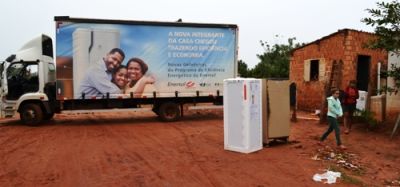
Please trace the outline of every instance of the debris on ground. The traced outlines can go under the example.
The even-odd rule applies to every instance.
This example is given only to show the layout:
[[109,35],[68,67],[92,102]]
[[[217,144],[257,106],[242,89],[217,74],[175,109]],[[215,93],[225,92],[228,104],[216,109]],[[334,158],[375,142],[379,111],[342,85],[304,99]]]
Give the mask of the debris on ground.
[[400,179],[398,180],[385,180],[384,183],[385,185],[394,186],[400,186]]
[[317,182],[322,182],[322,180],[327,180],[327,181],[323,183],[331,184],[336,183],[336,179],[341,177],[341,173],[339,172],[329,171],[328,169],[328,171],[322,174],[316,174],[313,176],[313,180]]
[[364,170],[360,162],[358,161],[360,160],[356,154],[352,153],[335,150],[328,146],[325,146],[325,147],[317,149],[317,152],[310,159],[315,160],[320,161],[318,160],[328,161],[336,164],[336,165],[351,171],[359,173],[363,171]]

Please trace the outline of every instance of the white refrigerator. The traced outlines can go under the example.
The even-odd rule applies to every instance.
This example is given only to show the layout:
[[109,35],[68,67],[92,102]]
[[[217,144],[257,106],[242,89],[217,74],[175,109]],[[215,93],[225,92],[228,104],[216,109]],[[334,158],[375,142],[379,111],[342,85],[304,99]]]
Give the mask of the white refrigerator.
[[262,106],[261,102],[262,90],[261,79],[245,78],[224,79],[224,95],[223,99],[224,105],[224,149],[244,153],[250,153],[263,149],[262,136]]

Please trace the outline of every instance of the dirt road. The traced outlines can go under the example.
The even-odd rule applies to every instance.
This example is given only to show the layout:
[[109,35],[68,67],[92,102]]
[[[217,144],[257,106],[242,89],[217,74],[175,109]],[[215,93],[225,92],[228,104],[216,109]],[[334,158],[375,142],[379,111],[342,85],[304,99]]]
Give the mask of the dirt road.
[[[400,135],[390,142],[387,130],[380,132],[367,131],[362,124],[357,124],[350,135],[342,136],[348,150],[341,152],[316,145],[316,140],[327,127],[314,120],[301,120],[292,124],[290,143],[278,143],[252,154],[243,154],[223,150],[223,112],[202,111],[188,115],[178,122],[170,123],[159,122],[152,113],[126,113],[63,115],[56,115],[55,119],[39,127],[29,127],[21,125],[17,119],[0,120],[0,186],[152,186],[318,186],[323,184],[312,181],[312,176],[329,168],[341,171],[347,175],[336,183],[340,186],[363,184],[381,186],[396,183],[400,178]],[[361,168],[358,170],[347,169],[338,163],[337,155],[351,157],[345,161]],[[334,138],[331,134],[326,144],[334,148]],[[329,159],[323,153],[329,153]]]

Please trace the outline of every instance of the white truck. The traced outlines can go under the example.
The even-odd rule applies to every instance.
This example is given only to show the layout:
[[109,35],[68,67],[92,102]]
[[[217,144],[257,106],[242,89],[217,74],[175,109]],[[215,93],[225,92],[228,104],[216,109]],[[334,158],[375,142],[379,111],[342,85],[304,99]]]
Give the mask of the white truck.
[[220,106],[223,101],[223,80],[237,76],[238,32],[238,25],[173,22],[159,22],[116,20],[73,18],[64,16],[55,18],[55,50],[53,50],[53,41],[49,36],[42,35],[26,43],[21,49],[1,63],[0,68],[1,87],[0,91],[1,101],[1,117],[13,117],[19,113],[22,122],[29,125],[38,125],[44,120],[50,120],[55,113],[70,113],[106,111],[128,111],[148,105],[163,121],[176,121],[183,115],[183,104],[212,103]]

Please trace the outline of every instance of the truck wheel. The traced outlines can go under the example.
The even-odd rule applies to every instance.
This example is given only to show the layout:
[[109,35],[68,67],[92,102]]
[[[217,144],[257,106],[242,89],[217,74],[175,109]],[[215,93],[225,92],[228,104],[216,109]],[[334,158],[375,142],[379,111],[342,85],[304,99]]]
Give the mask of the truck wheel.
[[34,104],[30,103],[32,104],[27,104],[23,106],[20,112],[20,118],[23,123],[27,125],[33,126],[37,126],[42,120],[43,118],[43,113],[40,106],[36,104]]
[[168,122],[177,121],[180,117],[180,108],[178,104],[171,102],[167,102],[162,104],[161,105],[159,109],[159,117],[160,117],[162,121]]

